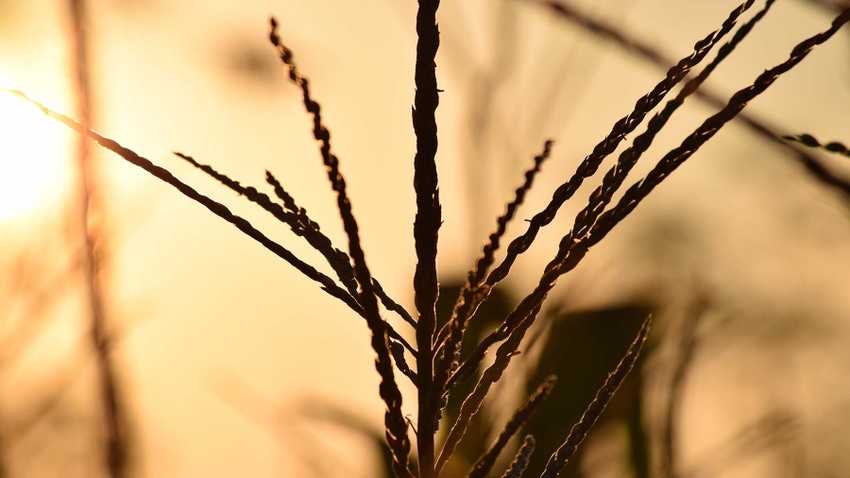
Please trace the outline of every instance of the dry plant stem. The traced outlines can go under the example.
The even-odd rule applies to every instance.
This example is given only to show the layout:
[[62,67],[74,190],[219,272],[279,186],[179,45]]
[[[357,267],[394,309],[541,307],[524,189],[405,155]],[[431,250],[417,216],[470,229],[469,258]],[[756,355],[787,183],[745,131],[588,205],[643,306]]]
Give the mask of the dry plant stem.
[[553,141],[547,140],[541,153],[535,156],[533,166],[524,173],[524,183],[515,190],[514,199],[509,202],[504,213],[497,220],[497,228],[489,237],[472,271],[467,274],[467,278],[455,305],[450,320],[438,335],[440,357],[435,368],[435,390],[439,390],[442,395],[448,391],[444,386],[459,359],[459,353],[468,319],[474,314],[480,304],[485,292],[480,286],[494,260],[494,253],[499,247],[501,238],[505,233],[507,225],[514,217],[517,209],[522,205],[526,194],[533,184],[534,179],[539,172],[542,164],[550,155]]
[[201,194],[175,177],[167,170],[155,165],[147,159],[114,141],[84,127],[72,119],[45,106],[30,98],[21,91],[0,87],[0,91],[10,93],[39,108],[45,115],[62,123],[81,134],[87,136],[103,147],[117,154],[127,161],[141,168],[162,181],[174,187],[184,195],[197,202],[247,235],[290,264],[307,277],[319,283],[328,294],[339,299],[360,315],[364,311],[357,300],[340,287],[329,277],[322,274],[308,264],[303,262],[282,246],[264,235],[243,218],[234,214],[223,205]]
[[528,399],[514,414],[488,452],[477,461],[467,478],[485,478],[490,472],[498,457],[510,440],[527,422],[542,402],[548,398],[557,380],[554,375],[546,378],[542,384],[538,387]]
[[[797,159],[817,180],[843,194],[845,200],[850,201],[850,181],[849,181],[838,176],[827,168],[819,161],[797,147],[793,148],[798,155]],[[824,144],[822,144],[812,136],[807,134],[803,134],[796,136],[784,136],[782,139],[802,144],[807,147],[814,148],[820,148],[830,152],[850,157],[850,149],[841,143],[835,141]]]
[[646,338],[651,320],[647,318],[628,350],[615,369],[607,378],[602,386],[597,392],[595,397],[589,405],[580,419],[572,428],[566,440],[551,457],[540,478],[555,478],[561,472],[604,410],[618,388],[631,370],[640,353]]
[[532,218],[526,232],[512,241],[507,249],[507,255],[500,265],[489,274],[486,284],[493,286],[506,277],[517,257],[528,249],[541,228],[551,223],[560,207],[576,192],[586,178],[594,174],[604,159],[615,150],[624,137],[638,126],[649,112],[659,104],[670,90],[684,78],[694,66],[700,62],[715,44],[735,26],[739,17],[753,4],[755,0],[748,0],[732,11],[718,30],[714,31],[695,44],[693,53],[668,70],[666,77],[654,87],[652,91],[640,98],[631,113],[617,121],[609,134],[595,146],[593,152],[584,159],[571,178],[556,189],[551,200],[545,209]]
[[386,294],[378,280],[373,278],[373,285],[376,293],[387,310],[397,313],[403,320],[415,328],[416,326],[416,322],[408,312],[406,309]]
[[[591,154],[585,158],[571,178],[556,189],[551,200],[545,209],[532,218],[525,233],[513,240],[508,247],[505,259],[487,276],[486,285],[493,286],[507,276],[513,263],[517,257],[528,249],[541,228],[551,223],[560,207],[576,192],[586,177],[593,175],[606,157],[613,152],[625,136],[636,128],[649,112],[659,104],[670,90],[688,74],[692,68],[704,58],[713,46],[735,26],[739,17],[753,4],[754,0],[748,0],[732,11],[719,29],[712,32],[694,45],[694,51],[669,70],[665,78],[654,87],[652,91],[639,99],[631,113],[618,121],[604,140],[597,144]],[[559,276],[574,267],[587,251],[589,244],[573,253],[568,267],[562,269],[561,264],[568,256],[573,244],[567,245],[566,235],[557,255],[549,264],[534,291],[522,301],[509,315],[502,326],[482,340],[468,358],[449,379],[445,387],[450,389],[457,380],[464,380],[472,376],[489,348],[500,340],[504,340],[519,323],[541,302],[556,283]]]
[[[94,167],[89,146],[89,138],[80,135],[77,158],[80,184],[80,225],[85,245],[82,259],[84,282],[87,290],[90,319],[90,338],[95,355],[100,389],[99,394],[102,404],[106,428],[105,459],[110,478],[121,478],[126,475],[127,455],[126,435],[127,429],[124,415],[118,395],[115,366],[112,360],[103,301],[103,287],[98,272],[102,264],[99,251],[102,234],[97,227],[99,210],[96,198],[97,194]],[[71,22],[73,55],[76,68],[75,77],[77,106],[83,127],[88,129],[91,122],[91,103],[89,93],[89,73],[87,61],[86,8],[84,0],[69,0]]]
[[551,155],[554,141],[550,139],[545,142],[541,153],[534,157],[534,165],[525,172],[525,181],[514,192],[514,197],[507,205],[504,212],[496,221],[496,230],[490,234],[482,252],[471,271],[466,276],[466,282],[461,290],[449,321],[440,331],[437,337],[438,350],[441,354],[434,371],[435,390],[446,393],[445,385],[450,373],[457,363],[464,332],[468,319],[474,315],[484,296],[484,291],[479,288],[493,262],[495,253],[499,248],[499,243],[506,230],[508,225],[525,199],[525,196],[531,188],[543,162]]
[[522,447],[518,451],[514,460],[508,469],[502,476],[502,478],[521,478],[530,461],[530,458],[535,448],[535,441],[533,435],[529,435],[525,437]]
[[318,225],[307,217],[305,213],[294,212],[289,208],[285,208],[274,202],[265,194],[252,187],[246,187],[226,175],[219,172],[209,165],[199,163],[191,156],[175,151],[176,156],[186,161],[196,168],[204,172],[238,194],[244,196],[250,201],[258,205],[288,226],[296,235],[301,236],[316,250],[321,253],[341,281],[352,295],[358,297],[357,284],[354,276],[354,272],[347,254],[333,247],[330,239],[321,232]]
[[650,147],[656,136],[666,125],[671,117],[690,95],[698,89],[717,67],[735,48],[767,13],[776,0],[767,0],[765,6],[747,22],[736,31],[731,40],[720,47],[716,56],[698,75],[688,81],[673,99],[668,101],[662,110],[654,115],[649,121],[645,132],[635,138],[632,145],[622,152],[617,161],[604,176],[602,183],[591,195],[587,206],[577,214],[571,234],[572,238],[580,238],[587,234],[604,209],[610,202],[614,194],[619,190],[627,176],[644,152]]
[[590,232],[591,241],[595,243],[628,214],[662,181],[716,133],[723,126],[730,121],[754,98],[765,91],[779,76],[788,71],[804,59],[814,47],[828,40],[846,23],[850,20],[850,7],[834,19],[830,28],[805,40],[794,47],[788,59],[784,62],[766,71],[757,77],[753,84],[736,92],[722,110],[707,119],[676,148],[667,153],[651,171],[647,174],[646,178],[633,184],[615,207],[601,215],[597,223]]
[[464,377],[478,366],[488,347],[505,338],[540,304],[557,281],[559,276],[575,268],[590,248],[601,240],[645,198],[649,193],[656,186],[718,131],[724,125],[735,117],[749,101],[766,90],[780,75],[794,67],[817,45],[829,39],[845,23],[850,20],[850,7],[834,20],[829,29],[802,42],[794,48],[789,59],[759,76],[754,83],[735,94],[721,111],[710,117],[678,147],[670,151],[650,172],[644,180],[639,181],[629,188],[616,206],[602,214],[587,234],[580,236],[569,233],[562,238],[557,255],[547,266],[536,288],[516,306],[499,329],[485,337],[469,358],[450,380]]
[[[566,0],[543,0],[539,2],[545,5],[562,18],[572,21],[594,34],[614,42],[628,53],[637,55],[650,61],[660,68],[666,69],[673,62],[646,42],[638,39],[619,28],[608,25],[580,11]],[[736,117],[738,121],[762,138],[786,148],[799,163],[823,183],[837,190],[847,197],[850,197],[850,183],[838,177],[827,169],[820,161],[800,148],[783,141],[783,137],[776,133],[776,128],[755,116],[742,112]],[[694,95],[713,107],[722,108],[727,103],[719,95],[703,87],[695,91]],[[838,4],[832,4],[829,8],[839,12]],[[814,3],[821,3],[825,6],[831,2],[809,0]]]
[[[347,254],[335,248],[329,238],[320,232],[320,226],[306,215],[306,211],[295,204],[294,200],[271,174],[267,172],[267,177],[274,186],[277,194],[285,204],[286,210],[278,204],[273,202],[268,196],[252,187],[246,187],[208,165],[198,163],[193,157],[176,151],[174,154],[215,179],[235,192],[246,197],[250,201],[258,205],[282,222],[288,225],[296,235],[304,237],[313,248],[322,254],[344,284],[351,295],[360,301],[360,297],[354,277],[354,272]],[[391,326],[387,323],[388,333],[391,339],[399,342],[415,356],[417,351]],[[400,314],[399,309],[406,314],[403,308],[384,293],[382,289],[376,288],[375,291],[388,306],[388,310],[393,310]],[[377,282],[373,278],[373,284]]]
[[436,55],[440,42],[436,13],[440,4],[439,0],[419,0],[416,22],[417,43],[414,79],[415,93],[412,117],[416,143],[414,162],[414,186],[416,201],[416,214],[414,222],[414,237],[417,262],[414,275],[414,300],[417,312],[416,342],[419,353],[417,360],[418,390],[417,445],[419,465],[419,478],[435,478],[434,460],[435,448],[434,442],[437,425],[437,413],[441,393],[433,387],[434,337],[436,326],[436,304],[438,295],[437,260],[438,234],[442,219],[438,185],[438,178],[435,158],[438,144],[437,127],[435,115],[439,100],[436,77]]
[[[288,72],[289,79],[301,89],[305,107],[313,119],[313,134],[319,145],[322,158],[332,189],[337,193],[337,204],[345,232],[348,237],[349,253],[353,261],[355,277],[360,287],[360,301],[363,307],[368,326],[372,334],[371,345],[376,354],[375,365],[381,379],[379,393],[387,407],[385,415],[386,438],[393,458],[393,467],[396,474],[401,477],[411,476],[408,466],[408,457],[410,449],[408,434],[408,425],[401,411],[402,397],[395,380],[388,334],[388,324],[381,318],[378,302],[359,236],[359,227],[353,215],[352,208],[346,192],[346,183],[340,172],[338,158],[331,152],[330,133],[322,122],[320,105],[311,98],[308,80],[299,73],[293,59],[292,52],[282,43],[277,31],[277,22],[273,17],[270,22],[271,30],[269,36]],[[420,356],[424,353],[420,348]]]
[[[685,58],[668,71],[667,77],[656,86],[653,91],[640,99],[632,113],[619,121],[609,135],[594,148],[594,153],[587,157],[570,180],[559,187],[546,209],[533,217],[526,233],[514,240],[508,248],[508,255],[499,267],[494,270],[487,279],[488,285],[500,279],[508,272],[513,260],[530,246],[539,229],[550,222],[559,208],[583,182],[585,168],[591,168],[591,174],[595,172],[605,155],[609,154],[606,144],[619,142],[625,132],[634,130],[641,119],[662,100],[664,95],[701,59],[706,55],[711,47],[734,26],[738,18],[753,2],[748,2],[741,5],[731,13],[720,29],[707,36],[695,45],[693,54]],[[451,377],[447,386],[451,387],[454,382],[470,377],[490,347],[497,342],[504,339],[517,324],[521,322],[534,307],[542,301],[557,282],[559,276],[573,269],[587,252],[604,234],[590,241],[570,233],[562,238],[557,255],[547,266],[537,286],[508,316],[501,327],[483,339],[468,358]]]
[[530,311],[529,315],[511,331],[505,342],[501,344],[497,350],[494,363],[483,372],[478,382],[471,393],[466,397],[461,406],[459,414],[448,435],[439,456],[437,469],[439,473],[448,462],[467,430],[472,419],[479,410],[487,396],[492,385],[501,379],[512,358],[519,353],[518,349],[525,334],[540,311],[541,306],[539,305]]
[[846,146],[838,141],[834,141],[824,144],[820,143],[816,138],[809,134],[802,134],[795,136],[784,136],[782,139],[802,144],[807,147],[822,149],[826,151],[850,157],[850,149]]

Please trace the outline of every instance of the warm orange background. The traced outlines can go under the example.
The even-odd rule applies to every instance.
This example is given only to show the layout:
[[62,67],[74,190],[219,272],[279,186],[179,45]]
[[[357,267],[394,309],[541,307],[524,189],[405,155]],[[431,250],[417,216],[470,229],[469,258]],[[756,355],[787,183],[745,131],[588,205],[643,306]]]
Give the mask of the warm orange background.
[[[270,168],[342,249],[345,243],[297,88],[288,83],[266,38],[268,16],[273,13],[323,109],[347,182],[371,269],[393,296],[412,306],[413,139],[411,123],[415,1],[232,1],[89,0],[94,127],[228,205],[312,263],[322,262],[288,231],[174,157],[170,151],[185,152],[247,184],[263,186],[264,169]],[[98,152],[107,254],[108,313],[117,335],[115,352],[133,429],[134,464],[140,477],[310,476],[302,458],[321,449],[321,476],[367,476],[377,457],[353,434],[301,417],[300,407],[317,396],[362,417],[379,429],[382,415],[366,327],[356,316],[257,244],[172,189],[111,154]],[[726,333],[707,343],[689,384],[683,420],[685,463],[697,462],[767,406],[792,411],[799,422],[794,444],[813,470],[822,463],[846,471],[850,436],[839,427],[850,420],[848,321],[850,310],[850,205],[811,180],[778,149],[732,124],[664,185],[564,282],[573,307],[665,293],[694,272],[716,292]],[[504,19],[490,1],[445,2],[440,16],[444,39],[437,72],[441,87],[439,164],[444,215],[440,269],[444,277],[462,275],[529,161],[547,136],[557,139],[555,152],[520,218],[529,218],[617,120],[662,76],[658,70],[522,1],[509,2]],[[0,423],[12,423],[46,395],[61,393],[61,401],[24,435],[1,440],[0,452],[11,476],[101,476],[95,457],[97,407],[91,404],[94,380],[71,253],[79,244],[67,214],[74,206],[69,132],[7,95],[0,96],[0,186],[39,192],[26,208],[9,207],[0,223],[0,259],[4,331],[14,331],[24,320],[44,323],[24,352],[0,359]],[[58,111],[72,112],[67,6],[59,0],[0,0],[0,85],[20,89]],[[791,133],[812,132],[822,139],[850,141],[850,41],[843,31],[747,108]],[[737,1],[582,2],[592,11],[639,34],[676,59],[687,53],[694,42],[719,25]],[[780,3],[709,83],[728,95],[786,56],[795,43],[827,26],[830,16],[801,0]],[[529,290],[571,216],[584,204],[571,202],[508,283],[519,294]],[[684,110],[649,153],[648,162],[676,143],[712,111],[696,102]],[[753,457],[721,476],[795,476],[773,452]],[[476,135],[473,113],[482,75],[504,74],[484,124]],[[848,169],[840,159],[825,157],[831,167]],[[834,440],[823,447],[815,443],[827,434]],[[20,193],[1,200],[24,203]],[[32,174],[21,164],[39,164]]]

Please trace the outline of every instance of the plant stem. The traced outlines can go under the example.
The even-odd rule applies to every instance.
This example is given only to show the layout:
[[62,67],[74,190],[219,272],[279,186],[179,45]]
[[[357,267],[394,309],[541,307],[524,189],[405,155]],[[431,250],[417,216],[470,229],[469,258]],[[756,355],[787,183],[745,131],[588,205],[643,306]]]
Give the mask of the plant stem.
[[434,334],[436,329],[436,305],[438,293],[436,262],[438,233],[441,222],[441,209],[439,197],[437,172],[435,159],[438,141],[435,114],[439,101],[437,86],[435,57],[439,46],[439,30],[435,19],[440,0],[420,0],[416,23],[417,38],[415,73],[415,84],[416,88],[413,113],[413,122],[416,139],[416,152],[414,160],[414,187],[416,195],[416,216],[414,224],[414,234],[417,262],[414,278],[415,304],[418,312],[417,331],[418,421],[417,439],[420,478],[433,478],[435,474],[435,452],[436,414],[440,397],[433,389]]
[[[83,263],[84,283],[87,289],[90,319],[90,336],[95,355],[102,403],[106,424],[106,458],[109,476],[113,478],[126,477],[126,448],[125,438],[126,430],[122,407],[118,395],[115,367],[111,357],[110,343],[106,327],[102,286],[98,272],[102,262],[99,252],[102,237],[95,222],[98,211],[96,200],[94,169],[89,147],[90,138],[80,135],[77,159],[79,173],[80,225],[85,244],[83,251]],[[74,84],[78,110],[82,125],[88,129],[91,123],[91,102],[89,92],[90,82],[87,61],[87,44],[85,32],[85,0],[70,0],[71,39],[75,69]]]

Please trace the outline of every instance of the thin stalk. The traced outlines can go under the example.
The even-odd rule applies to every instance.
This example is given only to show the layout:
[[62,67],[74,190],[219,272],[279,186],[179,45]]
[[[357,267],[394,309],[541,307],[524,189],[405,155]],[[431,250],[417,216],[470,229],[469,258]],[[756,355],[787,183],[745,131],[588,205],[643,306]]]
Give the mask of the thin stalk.
[[416,333],[418,354],[417,359],[418,394],[418,420],[417,441],[420,478],[435,478],[435,438],[440,392],[433,390],[434,338],[436,327],[436,304],[439,291],[436,266],[438,234],[442,219],[435,157],[438,143],[435,113],[439,102],[436,75],[436,55],[440,41],[436,15],[440,0],[420,0],[416,21],[417,38],[415,72],[415,95],[412,115],[416,144],[414,163],[414,185],[416,200],[416,215],[414,223],[414,234],[417,262],[414,275],[414,300],[418,315]]
[[[115,367],[112,360],[103,301],[103,287],[98,272],[102,265],[99,249],[102,245],[102,234],[95,219],[99,219],[102,213],[96,200],[96,184],[94,166],[90,153],[90,139],[82,135],[78,137],[77,158],[77,169],[79,173],[79,189],[80,227],[84,242],[82,264],[90,317],[90,337],[96,360],[101,399],[106,427],[106,458],[109,477],[120,478],[126,476],[127,461],[126,426],[122,405],[119,398]],[[74,82],[78,113],[84,128],[88,129],[91,124],[90,80],[88,67],[85,7],[84,0],[70,0],[71,43],[75,68]]]

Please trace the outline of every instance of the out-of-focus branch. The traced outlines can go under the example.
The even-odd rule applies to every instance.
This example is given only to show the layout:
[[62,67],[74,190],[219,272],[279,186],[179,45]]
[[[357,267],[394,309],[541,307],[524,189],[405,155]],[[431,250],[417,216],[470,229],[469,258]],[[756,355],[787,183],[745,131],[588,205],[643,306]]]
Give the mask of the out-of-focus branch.
[[[79,198],[80,228],[85,244],[82,261],[83,278],[87,291],[89,306],[91,343],[95,354],[100,388],[99,392],[107,429],[105,446],[107,466],[111,478],[121,478],[126,476],[127,461],[126,426],[123,407],[119,397],[115,366],[111,357],[110,342],[107,329],[103,298],[103,286],[99,272],[103,263],[99,250],[102,246],[102,234],[98,224],[102,211],[97,202],[97,192],[94,166],[90,152],[90,139],[81,134],[78,138],[77,163],[79,186]],[[83,126],[88,130],[91,124],[90,82],[88,64],[86,27],[86,8],[84,0],[69,0],[71,29],[70,39],[73,52],[72,60],[75,67],[74,84],[78,115]]]

